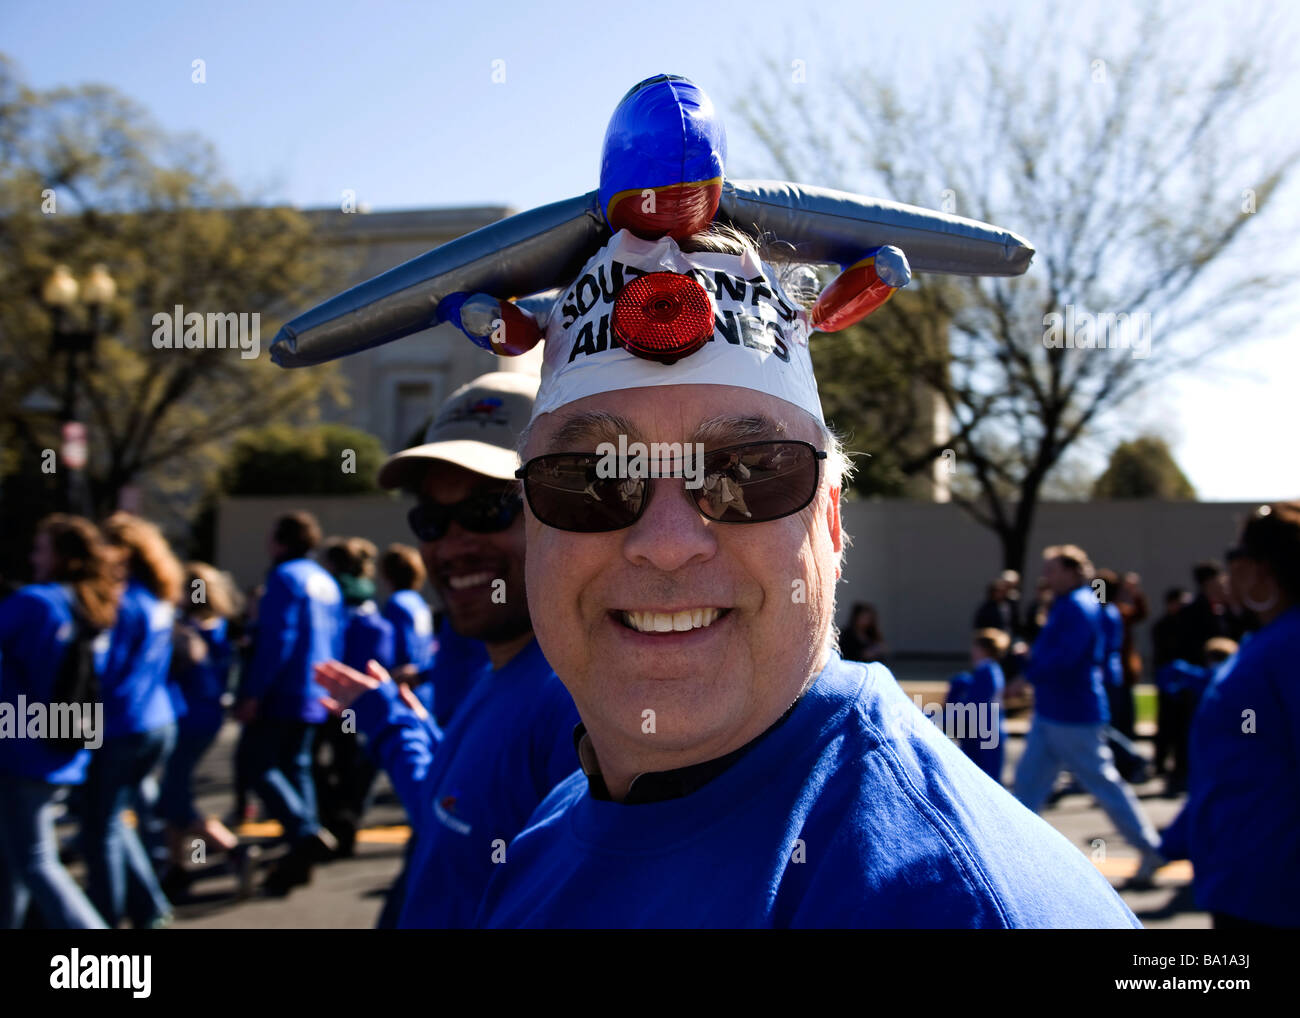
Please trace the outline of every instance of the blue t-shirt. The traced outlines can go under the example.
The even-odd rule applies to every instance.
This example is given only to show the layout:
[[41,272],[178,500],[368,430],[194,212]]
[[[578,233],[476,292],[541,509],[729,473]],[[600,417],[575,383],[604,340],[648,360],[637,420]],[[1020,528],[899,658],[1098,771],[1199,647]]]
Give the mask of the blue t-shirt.
[[1219,667],[1201,699],[1192,727],[1189,748],[1188,800],[1185,807],[1187,850],[1193,864],[1195,896],[1200,907],[1254,922],[1291,927],[1300,926],[1300,664],[1300,609],[1297,605],[1244,641],[1238,653]]
[[347,621],[343,639],[343,650],[342,663],[365,674],[369,660],[375,660],[388,671],[394,667],[394,647],[395,637],[393,624],[380,615],[378,607],[374,601],[368,600],[361,604],[346,608]]
[[338,584],[326,570],[310,559],[300,558],[283,562],[270,571],[258,611],[256,643],[252,661],[241,686],[240,697],[259,699],[261,717],[321,724],[329,715],[319,700],[326,692],[313,679],[315,664],[341,658],[344,621],[342,595]]
[[1103,724],[1109,721],[1109,709],[1104,688],[1104,669],[1106,642],[1102,621],[1103,609],[1089,585],[1082,585],[1067,593],[1057,596],[1052,603],[1046,624],[1034,642],[1025,674],[1035,688],[1035,714],[1049,721],[1068,724]]
[[442,928],[471,926],[484,890],[510,843],[548,792],[579,765],[571,736],[579,718],[571,698],[533,641],[500,669],[487,674],[473,688],[434,752],[420,733],[413,715],[398,702],[389,682],[355,701],[358,731],[366,735],[372,752],[384,765],[409,812],[417,840],[408,870],[406,898],[398,924],[400,928]]
[[110,738],[156,729],[175,722],[176,718],[168,685],[173,645],[174,605],[155,597],[141,582],[131,579],[120,599],[117,621],[111,633],[102,685],[105,719],[105,737]]
[[179,623],[201,638],[206,648],[206,655],[203,660],[173,673],[173,681],[169,684],[174,710],[183,730],[207,731],[220,726],[224,718],[221,700],[228,688],[233,652],[227,619],[218,618],[209,626],[202,626],[187,618]]
[[434,647],[433,620],[431,611],[419,592],[412,590],[402,590],[394,593],[384,607],[383,616],[394,626],[394,666],[399,667],[408,664],[414,664],[419,672],[429,668],[432,662]]
[[489,927],[1139,927],[1136,918],[1083,854],[971,763],[909,700],[884,665],[845,662],[835,653],[788,717],[720,775],[684,798],[632,805],[594,799],[582,772],[568,778],[543,802],[491,880],[477,923]]
[[[24,735],[30,732],[31,704],[50,704],[54,682],[74,631],[69,591],[56,583],[28,585],[0,602],[0,713],[0,775],[21,777],[56,784],[79,784],[84,781],[91,750],[82,748],[71,753],[51,751],[43,739],[19,737],[19,725]],[[105,633],[96,643],[96,666],[102,680],[109,634]]]

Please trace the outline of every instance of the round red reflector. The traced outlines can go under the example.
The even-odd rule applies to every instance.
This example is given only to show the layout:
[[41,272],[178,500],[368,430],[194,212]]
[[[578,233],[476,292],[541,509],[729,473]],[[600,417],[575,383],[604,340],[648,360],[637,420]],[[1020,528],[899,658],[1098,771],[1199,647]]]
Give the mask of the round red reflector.
[[637,356],[669,364],[696,351],[711,337],[714,327],[714,315],[707,293],[700,284],[687,276],[669,272],[656,272],[637,278],[622,289],[615,303],[612,321],[614,330],[629,352]]

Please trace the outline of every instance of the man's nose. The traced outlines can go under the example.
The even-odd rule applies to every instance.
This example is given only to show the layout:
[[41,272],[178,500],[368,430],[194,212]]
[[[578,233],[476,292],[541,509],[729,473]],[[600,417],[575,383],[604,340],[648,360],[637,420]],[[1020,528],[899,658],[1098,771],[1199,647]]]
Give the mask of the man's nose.
[[662,571],[673,571],[697,560],[705,562],[717,552],[717,538],[714,529],[700,513],[693,500],[688,498],[684,478],[658,478],[650,480],[649,503],[641,517],[627,532],[623,547],[625,557],[635,564],[650,565]]

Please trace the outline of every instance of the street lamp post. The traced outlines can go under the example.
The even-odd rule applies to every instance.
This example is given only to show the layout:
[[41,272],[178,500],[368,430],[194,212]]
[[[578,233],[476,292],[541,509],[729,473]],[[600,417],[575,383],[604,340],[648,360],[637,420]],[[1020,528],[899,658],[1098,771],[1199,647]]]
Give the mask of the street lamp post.
[[85,473],[88,457],[88,445],[85,425],[79,420],[77,396],[81,355],[92,360],[96,339],[108,326],[109,307],[116,295],[116,284],[104,265],[97,263],[80,286],[66,265],[57,265],[42,287],[42,299],[52,312],[52,350],[65,354],[65,372],[61,416],[61,447],[59,464],[64,475],[64,502],[66,511],[87,516],[93,515],[93,506]]

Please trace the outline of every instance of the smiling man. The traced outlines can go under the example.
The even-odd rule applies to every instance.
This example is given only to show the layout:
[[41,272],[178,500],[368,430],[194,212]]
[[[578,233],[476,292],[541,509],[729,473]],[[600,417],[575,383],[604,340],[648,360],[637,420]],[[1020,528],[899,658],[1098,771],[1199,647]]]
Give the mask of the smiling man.
[[[575,735],[583,768],[547,796],[494,875],[478,919],[485,926],[691,927],[902,926],[1137,926],[1135,918],[1082,854],[979,770],[908,702],[884,666],[842,662],[834,648],[834,597],[845,542],[839,508],[846,461],[824,422],[807,347],[807,320],[742,237],[722,235],[650,242],[621,231],[596,255],[557,305],[548,324],[542,382],[520,469],[527,499],[527,581],[534,628],[547,658],[571,693],[584,723]],[[623,437],[645,443],[703,443],[702,485],[637,469],[602,478],[599,447]],[[637,277],[622,293],[605,283]]]
[[[444,734],[429,721],[413,694],[402,690],[372,661],[368,676],[334,661],[317,668],[317,679],[332,695],[328,705],[337,712],[350,708],[375,757],[385,767],[411,818],[414,838],[393,905],[399,927],[433,928],[469,926],[492,872],[505,859],[505,847],[549,790],[578,766],[571,739],[577,716],[572,700],[547,663],[534,638],[525,588],[522,501],[513,474],[519,461],[515,446],[532,408],[538,380],[522,373],[485,374],[456,391],[441,407],[421,445],[394,455],[382,468],[379,483],[418,494],[408,518],[430,577],[459,636],[481,641],[491,663],[468,683],[459,676],[446,676],[460,701]],[[434,710],[442,693],[434,689]]]

